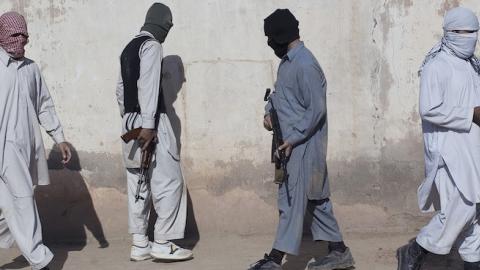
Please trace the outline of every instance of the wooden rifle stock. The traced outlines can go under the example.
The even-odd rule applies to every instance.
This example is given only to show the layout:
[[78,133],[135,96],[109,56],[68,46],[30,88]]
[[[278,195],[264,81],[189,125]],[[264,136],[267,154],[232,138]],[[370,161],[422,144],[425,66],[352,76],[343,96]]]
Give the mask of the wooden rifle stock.
[[125,143],[128,143],[133,140],[137,139],[142,129],[140,126],[140,128],[136,128],[129,131],[123,135],[122,134],[121,138]]

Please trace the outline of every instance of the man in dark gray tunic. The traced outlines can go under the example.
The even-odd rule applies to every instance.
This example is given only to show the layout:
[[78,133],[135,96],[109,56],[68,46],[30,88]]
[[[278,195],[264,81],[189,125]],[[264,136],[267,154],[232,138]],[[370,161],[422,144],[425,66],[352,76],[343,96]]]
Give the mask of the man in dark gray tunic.
[[313,214],[311,229],[315,241],[329,241],[329,254],[318,261],[312,260],[307,269],[315,270],[345,269],[353,266],[354,262],[350,250],[345,246],[336,220],[333,214],[332,204],[329,198],[330,194],[326,162],[327,142],[326,80],[322,70],[314,56],[299,39],[298,21],[288,9],[279,9],[265,19],[264,29],[270,46],[281,60],[274,91],[271,96],[271,100],[266,107],[267,113],[264,120],[264,125],[267,130],[271,130],[272,124],[268,113],[273,103],[277,111],[283,137],[284,143],[278,150],[284,150],[289,159],[287,166],[288,172],[288,184],[279,185],[278,204],[280,215],[275,242],[272,251],[261,260],[252,265],[249,269],[282,269],[281,264],[285,254],[298,255],[302,238],[304,217],[307,209]]

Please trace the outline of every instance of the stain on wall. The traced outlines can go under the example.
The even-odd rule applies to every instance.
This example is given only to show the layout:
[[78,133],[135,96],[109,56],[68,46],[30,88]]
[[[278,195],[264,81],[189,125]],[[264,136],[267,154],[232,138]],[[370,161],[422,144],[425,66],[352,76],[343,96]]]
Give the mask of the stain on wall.
[[50,3],[47,9],[48,11],[48,15],[50,19],[50,24],[61,22],[64,18],[67,12],[65,6],[66,0],[50,0]]
[[452,8],[460,6],[461,2],[460,0],[444,0],[439,9],[438,10],[438,15],[443,16],[445,15],[446,11],[447,11]]
[[382,30],[384,43],[387,41],[390,30],[394,25],[396,20],[400,17],[405,17],[409,15],[409,11],[413,4],[413,0],[385,0],[383,4],[380,8],[383,11],[379,14],[380,20],[379,20]]
[[31,0],[10,0],[12,6],[12,10],[14,10],[22,14],[25,14],[25,11],[28,7],[29,8]]

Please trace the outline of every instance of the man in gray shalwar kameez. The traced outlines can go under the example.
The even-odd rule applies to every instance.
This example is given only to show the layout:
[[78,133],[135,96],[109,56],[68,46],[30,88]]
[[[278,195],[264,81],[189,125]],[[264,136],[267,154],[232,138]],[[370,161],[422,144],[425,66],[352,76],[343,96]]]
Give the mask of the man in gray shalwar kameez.
[[419,206],[425,212],[434,210],[438,211],[429,224],[422,228],[415,241],[397,250],[398,270],[419,270],[427,253],[442,255],[448,254],[456,243],[458,250],[465,263],[464,269],[469,270],[480,269],[480,227],[478,223],[480,196],[480,75],[480,64],[474,53],[478,38],[479,22],[477,17],[471,10],[459,7],[447,12],[444,22],[444,37],[428,54],[420,71],[421,77],[419,110],[421,115],[424,139],[426,176],[418,191]]
[[[328,241],[330,251],[327,256],[317,261],[310,262],[307,268],[311,270],[319,270],[342,269],[352,267],[354,263],[350,250],[345,246],[336,220],[333,213],[332,204],[329,198],[330,194],[326,162],[327,140],[326,80],[322,70],[314,56],[299,39],[298,21],[288,9],[279,9],[265,19],[264,29],[270,46],[281,60],[274,92],[271,96],[271,100],[276,108],[283,136],[284,144],[278,150],[284,150],[289,158],[287,166],[288,172],[288,187],[283,184],[279,186],[278,203],[280,215],[276,238],[271,252],[261,260],[252,265],[249,269],[281,269],[281,263],[285,254],[298,255],[303,233],[304,216],[307,209],[313,214],[311,229],[315,241]],[[264,122],[265,128],[271,131],[271,120],[267,113]],[[271,103],[267,103],[266,112],[270,111]]]

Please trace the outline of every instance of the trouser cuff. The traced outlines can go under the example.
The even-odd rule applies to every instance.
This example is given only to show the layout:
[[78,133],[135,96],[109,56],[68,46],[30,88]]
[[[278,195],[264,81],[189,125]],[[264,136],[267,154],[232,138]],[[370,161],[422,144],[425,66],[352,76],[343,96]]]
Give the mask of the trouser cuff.
[[172,240],[183,239],[184,237],[184,232],[178,233],[163,234],[157,233],[155,231],[154,236],[155,240],[166,241]]
[[273,248],[277,250],[291,255],[298,256],[299,254],[299,248],[292,248],[290,245],[290,247],[287,245],[286,244],[274,243]]
[[335,242],[342,242],[344,241],[342,236],[336,237],[325,237],[323,236],[319,237],[315,237],[314,235],[313,239],[314,241],[318,241]]
[[480,254],[460,254],[461,257],[464,262],[465,262],[473,263],[480,262]]
[[417,235],[416,241],[419,245],[428,251],[435,254],[440,255],[446,255],[450,253],[452,246],[443,247],[439,247],[429,241],[427,238],[420,235],[418,237]]
[[48,265],[53,259],[53,255],[49,249],[45,257],[45,258],[42,262],[38,264],[32,265],[32,270],[40,270]]
[[130,227],[129,229],[129,233],[132,234],[139,234],[146,235],[147,231],[147,227],[138,227],[134,228]]

